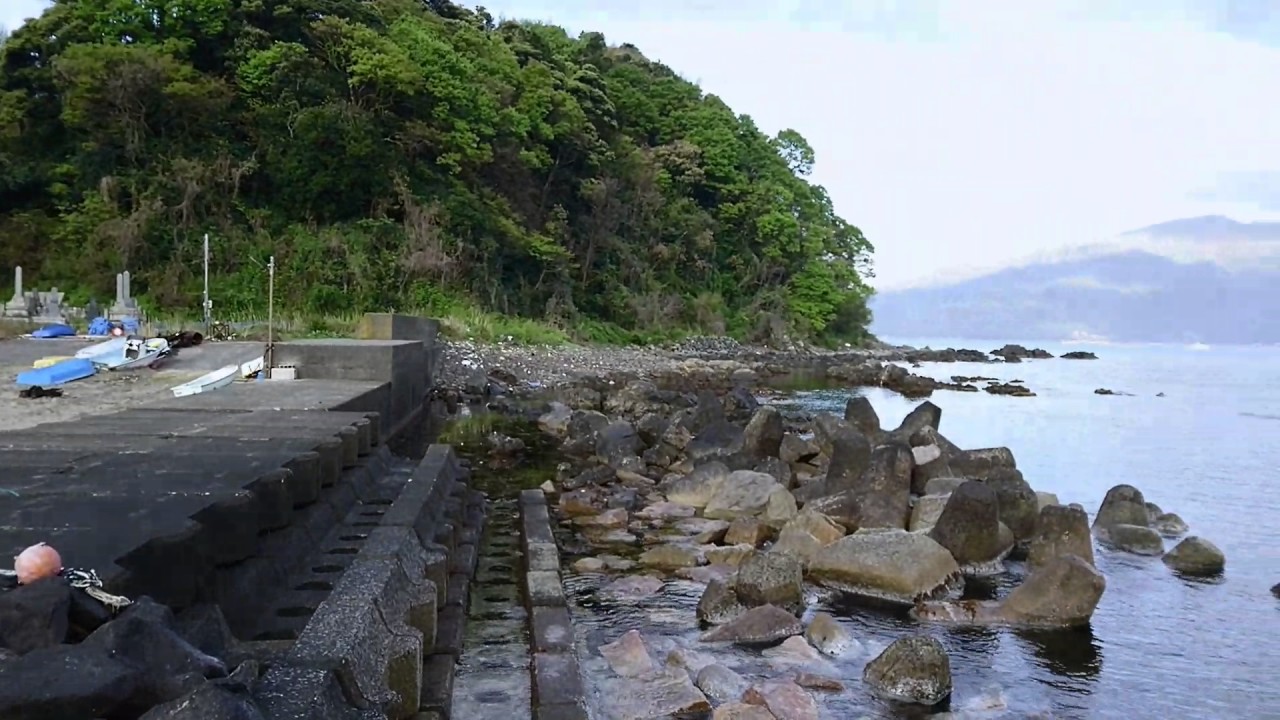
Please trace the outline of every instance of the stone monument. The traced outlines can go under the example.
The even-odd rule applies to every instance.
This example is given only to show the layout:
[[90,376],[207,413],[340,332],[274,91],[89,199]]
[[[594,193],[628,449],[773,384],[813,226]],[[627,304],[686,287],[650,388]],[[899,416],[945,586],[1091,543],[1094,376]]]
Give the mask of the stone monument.
[[33,318],[34,322],[46,324],[65,324],[66,320],[61,305],[64,294],[55,287],[50,292],[38,292],[38,315]]
[[14,268],[14,295],[3,308],[1,315],[5,317],[25,319],[30,317],[29,311],[28,300],[24,293],[22,268],[19,266]]
[[128,317],[137,317],[138,307],[131,295],[130,282],[131,278],[128,270],[116,275],[116,299],[110,310],[110,319],[119,320]]

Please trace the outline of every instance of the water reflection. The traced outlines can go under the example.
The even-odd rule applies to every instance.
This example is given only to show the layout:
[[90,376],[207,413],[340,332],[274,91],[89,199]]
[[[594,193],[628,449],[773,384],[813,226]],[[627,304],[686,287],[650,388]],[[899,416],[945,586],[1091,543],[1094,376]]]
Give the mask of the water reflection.
[[[1069,629],[1037,630],[1023,629],[1015,630],[1014,634],[1030,652],[1038,665],[1058,677],[1091,681],[1102,671],[1102,656],[1101,647],[1091,628],[1087,627]],[[1088,689],[1072,685],[1064,686],[1053,683],[1055,687],[1060,687],[1077,692],[1087,692]]]

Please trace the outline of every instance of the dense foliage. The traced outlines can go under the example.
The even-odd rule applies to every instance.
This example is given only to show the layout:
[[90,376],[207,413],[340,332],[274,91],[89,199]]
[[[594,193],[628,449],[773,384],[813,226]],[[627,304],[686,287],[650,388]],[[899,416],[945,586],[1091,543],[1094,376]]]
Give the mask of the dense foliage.
[[496,22],[484,9],[468,10],[442,0],[58,0],[43,16],[13,32],[0,49],[0,268],[22,264],[31,283],[70,290],[74,299],[111,297],[116,271],[132,270],[135,294],[154,307],[199,307],[202,234],[212,236],[214,294],[221,312],[258,312],[265,306],[265,260],[276,255],[279,305],[311,313],[446,307],[460,303],[612,333],[685,328],[746,334],[790,330],[812,337],[859,339],[866,327],[870,246],[859,230],[837,216],[825,191],[805,180],[815,160],[809,144],[792,129],[768,138],[750,120],[628,45],[612,48],[598,32],[571,38],[559,27],[527,22]]

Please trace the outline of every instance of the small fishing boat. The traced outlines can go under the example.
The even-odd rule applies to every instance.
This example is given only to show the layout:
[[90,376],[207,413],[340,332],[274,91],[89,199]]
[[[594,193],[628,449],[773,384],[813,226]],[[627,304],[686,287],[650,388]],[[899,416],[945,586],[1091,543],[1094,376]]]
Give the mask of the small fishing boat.
[[229,385],[237,378],[240,369],[238,365],[232,364],[217,369],[190,381],[172,387],[171,391],[174,397],[183,397],[213,391]]
[[248,378],[254,377],[264,369],[265,365],[265,357],[259,357],[244,363],[239,366],[239,370],[241,377]]
[[38,369],[45,368],[69,359],[73,359],[72,356],[47,356],[37,360],[32,364],[33,369]]
[[17,376],[16,382],[17,386],[34,387],[52,387],[92,376],[96,371],[95,365],[89,360],[74,358],[70,358],[43,368],[24,371]]
[[137,336],[131,336],[126,339],[123,350],[120,354],[110,353],[102,353],[89,358],[93,363],[113,371],[134,369],[148,366],[169,353],[169,344],[165,339],[161,338],[144,339]]
[[76,352],[75,357],[83,359],[91,359],[101,355],[118,354],[123,353],[128,338],[123,337],[118,337],[112,339],[95,343]]

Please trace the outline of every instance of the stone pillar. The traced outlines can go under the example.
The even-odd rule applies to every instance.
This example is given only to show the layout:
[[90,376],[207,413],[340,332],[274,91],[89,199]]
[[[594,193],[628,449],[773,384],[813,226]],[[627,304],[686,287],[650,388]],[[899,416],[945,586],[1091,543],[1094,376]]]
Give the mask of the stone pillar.
[[137,306],[131,296],[131,277],[130,272],[126,270],[116,275],[116,299],[109,311],[110,319],[119,320],[128,317],[136,317],[138,311]]
[[24,292],[22,267],[18,266],[14,268],[14,294],[7,304],[3,309],[2,315],[9,317],[24,318],[29,317],[27,299]]

